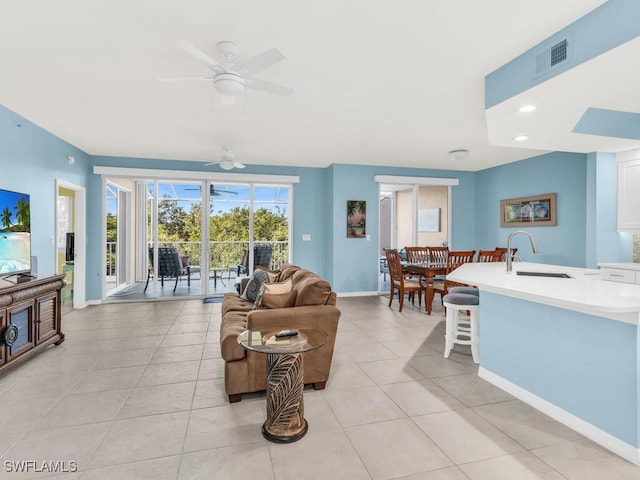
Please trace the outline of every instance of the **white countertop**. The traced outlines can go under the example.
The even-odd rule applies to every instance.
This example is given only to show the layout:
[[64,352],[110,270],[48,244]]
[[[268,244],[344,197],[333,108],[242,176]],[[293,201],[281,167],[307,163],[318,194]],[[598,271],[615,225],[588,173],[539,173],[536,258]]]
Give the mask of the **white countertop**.
[[598,263],[599,267],[604,268],[610,268],[628,270],[640,271],[640,263],[625,262],[623,263]]
[[[611,282],[602,280],[598,269],[589,269],[523,262],[513,262],[513,273],[507,274],[504,262],[490,262],[486,263],[466,263],[446,277],[453,281],[477,286],[480,290],[504,295],[585,313],[614,319],[637,325],[640,325],[640,285]],[[558,278],[523,276],[517,275],[516,271],[551,272],[567,273],[573,278]]]

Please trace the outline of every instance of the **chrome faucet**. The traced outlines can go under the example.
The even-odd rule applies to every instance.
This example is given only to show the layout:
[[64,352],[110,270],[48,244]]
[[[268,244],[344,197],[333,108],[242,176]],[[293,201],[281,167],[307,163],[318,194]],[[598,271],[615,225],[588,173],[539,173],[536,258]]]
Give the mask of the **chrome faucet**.
[[512,237],[518,234],[524,234],[529,237],[534,255],[540,252],[539,251],[532,236],[526,231],[522,230],[518,230],[512,232],[508,237],[507,245],[506,260],[506,269],[507,273],[512,273],[512,262],[511,247],[511,243]]

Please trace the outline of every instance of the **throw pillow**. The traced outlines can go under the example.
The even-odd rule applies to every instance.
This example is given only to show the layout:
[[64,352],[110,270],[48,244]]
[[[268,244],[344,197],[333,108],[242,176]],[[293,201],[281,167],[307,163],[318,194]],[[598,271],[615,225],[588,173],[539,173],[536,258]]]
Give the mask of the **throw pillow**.
[[270,270],[265,267],[261,266],[255,266],[256,270],[261,270],[266,272],[269,276],[269,283],[275,282],[277,278],[280,274],[280,270]]
[[252,279],[248,282],[246,287],[241,297],[254,303],[260,291],[262,283],[269,282],[269,277],[266,271],[260,270],[255,270]]
[[289,306],[293,306],[295,302],[296,292],[292,290],[292,281],[290,277],[286,281],[278,283],[263,283],[259,294],[253,307],[257,309],[276,308],[284,308]]

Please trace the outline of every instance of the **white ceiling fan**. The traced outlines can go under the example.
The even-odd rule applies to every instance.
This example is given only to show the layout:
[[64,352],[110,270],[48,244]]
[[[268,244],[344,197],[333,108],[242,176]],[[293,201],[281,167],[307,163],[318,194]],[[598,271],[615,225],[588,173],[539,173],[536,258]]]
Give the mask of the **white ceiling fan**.
[[209,68],[213,73],[205,76],[163,78],[159,81],[213,81],[214,87],[220,93],[222,105],[234,104],[236,95],[244,92],[245,87],[270,93],[288,96],[293,93],[293,89],[253,77],[252,75],[285,59],[284,55],[278,50],[274,48],[239,63],[233,63],[239,51],[235,43],[227,41],[217,43],[217,50],[225,59],[225,63],[219,63],[185,40],[181,40],[177,43],[186,53]]
[[220,160],[216,162],[206,163],[205,166],[213,165],[217,164],[224,170],[230,170],[234,168],[240,169],[245,168],[245,165],[240,162],[236,161],[234,154],[230,151],[229,147],[223,146],[222,148],[223,152]]

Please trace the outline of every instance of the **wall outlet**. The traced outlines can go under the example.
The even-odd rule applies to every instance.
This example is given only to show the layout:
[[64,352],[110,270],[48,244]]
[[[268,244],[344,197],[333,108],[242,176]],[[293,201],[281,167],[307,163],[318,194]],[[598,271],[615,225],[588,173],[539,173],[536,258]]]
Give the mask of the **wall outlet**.
[[366,241],[371,241],[371,236],[372,235],[368,234],[366,236]]
[[309,234],[303,234],[302,236],[302,240],[305,241],[310,241],[311,239],[311,235]]

